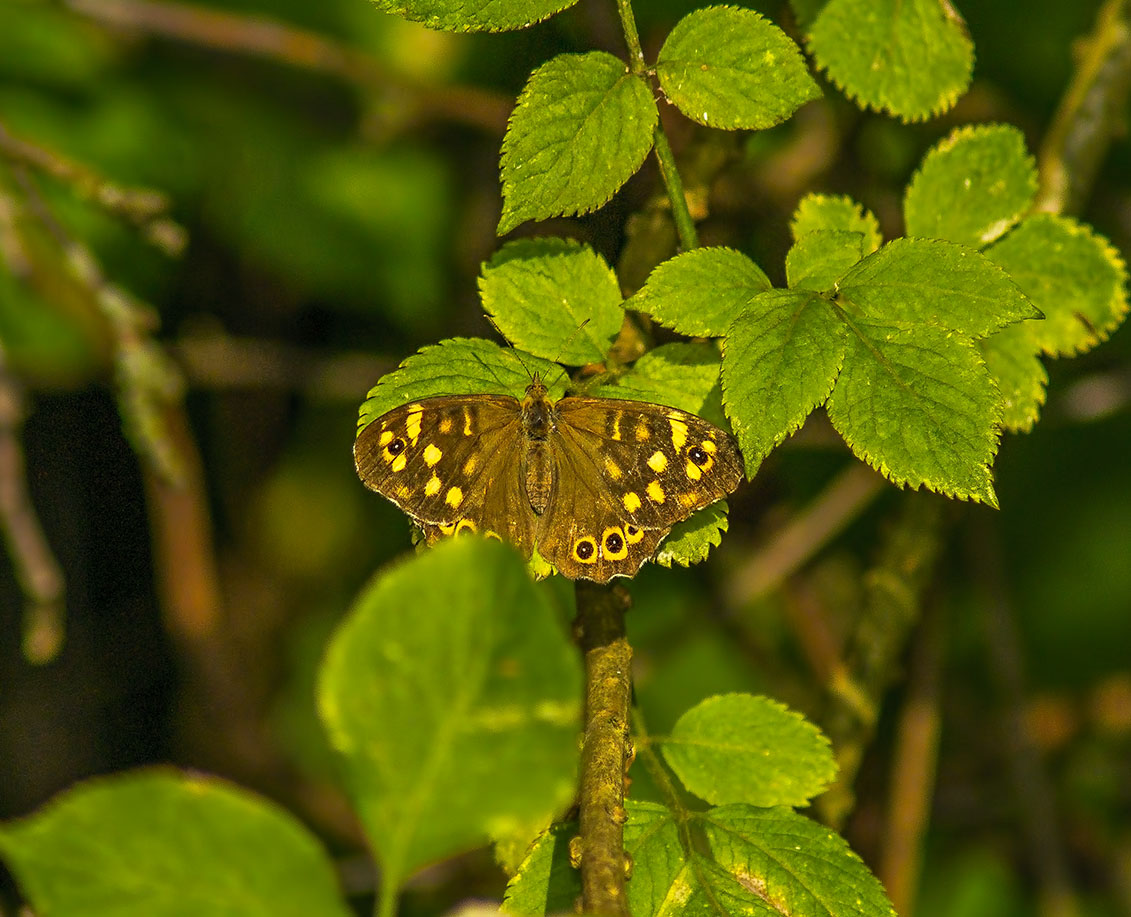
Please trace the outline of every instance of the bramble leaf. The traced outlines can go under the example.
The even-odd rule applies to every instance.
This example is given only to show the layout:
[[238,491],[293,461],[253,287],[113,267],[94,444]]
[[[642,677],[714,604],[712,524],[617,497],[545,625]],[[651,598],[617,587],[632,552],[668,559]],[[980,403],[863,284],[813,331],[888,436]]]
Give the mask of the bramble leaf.
[[657,59],[656,74],[666,97],[691,119],[706,126],[730,130],[768,128],[788,118],[801,105],[820,96],[820,90],[808,72],[799,49],[783,31],[754,11],[724,5],[695,10],[677,23],[664,42]]
[[960,331],[972,337],[981,337],[1010,323],[1040,315],[1006,272],[976,251],[944,240],[896,239],[863,260],[839,280],[839,301],[850,304],[871,319],[937,323],[943,327]]
[[934,0],[829,0],[808,30],[808,48],[836,86],[861,105],[889,112],[908,121],[920,121],[949,109],[969,85],[973,66],[973,47],[960,17],[951,5]]
[[396,14],[434,29],[459,32],[480,30],[497,31],[525,28],[575,4],[578,0],[374,0],[377,7],[385,12]]
[[791,247],[786,257],[786,274],[789,287],[819,291],[832,289],[836,282],[840,278],[864,256],[865,237],[859,232],[832,230],[817,230],[805,234]]
[[802,806],[826,789],[838,771],[827,738],[800,714],[766,697],[743,694],[726,694],[708,698],[681,715],[668,737],[658,740],[665,760],[689,791],[713,804],[744,803],[760,806]]
[[811,193],[801,200],[791,220],[790,229],[795,242],[803,238],[806,234],[821,230],[860,232],[864,238],[864,254],[870,254],[879,248],[882,241],[877,218],[873,214],[848,196],[832,196],[823,194]]
[[997,448],[1001,400],[973,343],[965,336],[935,325],[851,319],[844,365],[826,405],[829,418],[855,454],[896,483],[916,488],[921,485],[949,496],[980,501],[996,507],[990,465]]
[[1110,243],[1087,227],[1067,217],[1039,213],[1028,218],[984,253],[988,258],[1006,270],[1021,289],[1044,314],[1044,321],[1026,323],[1038,350],[1051,355],[1064,356],[1085,352],[1104,340],[1119,326],[1128,311],[1126,266]]
[[980,125],[958,128],[928,153],[905,193],[904,210],[907,236],[942,239],[980,248],[1000,237],[1018,222],[1032,203],[1037,189],[1036,163],[1027,151],[1023,135],[1014,127],[1006,125]]
[[555,216],[591,212],[606,203],[643,162],[652,146],[653,129],[658,116],[652,93],[643,77],[630,73],[622,61],[606,52],[558,55],[537,69],[531,76],[514,109],[502,146],[501,173],[504,205],[497,232],[502,235],[529,219],[543,219]]
[[[426,552],[381,572],[367,587],[331,641],[318,685],[319,710],[334,747],[343,757],[352,795],[388,885],[398,885],[419,867],[518,828],[569,803],[574,791],[581,675],[576,653],[559,623],[545,589],[531,582],[520,556],[509,546],[472,535],[441,542]],[[422,608],[442,610],[443,614],[421,614]]]
[[[702,813],[689,813],[688,828],[704,841],[689,852],[682,841],[679,825],[669,810],[655,803],[626,801],[625,849],[632,858],[633,870],[627,885],[627,904],[634,917],[659,917],[676,913],[688,915],[748,914],[761,917],[795,914],[810,917],[896,917],[880,883],[844,841],[832,831],[785,808],[758,808],[747,805],[722,805]],[[570,865],[569,841],[578,831],[575,823],[557,826],[539,840],[508,887],[502,911],[517,917],[543,917],[547,914],[568,912],[580,894],[579,871]]]
[[556,238],[538,238],[508,242],[484,265],[479,285],[483,306],[500,332],[512,343],[538,356],[577,366],[604,360],[625,319],[618,279],[602,257],[587,246],[572,240]]
[[161,768],[90,780],[69,789],[32,815],[0,826],[0,850],[36,912],[64,917],[106,917],[198,914],[297,917],[313,914],[342,917],[352,913],[343,900],[331,860],[316,838],[295,818],[271,802],[221,780]]
[[724,343],[722,382],[726,409],[744,457],[749,478],[765,456],[787,436],[798,429],[811,411],[826,400],[845,359],[846,326],[837,318],[827,300],[815,292],[774,290],[755,297],[749,309],[732,325]]
[[750,258],[738,251],[723,247],[704,247],[685,252],[658,265],[652,272],[644,286],[625,303],[625,307],[649,314],[663,325],[690,336],[721,337],[733,321],[747,308],[753,297],[772,288],[768,277]]

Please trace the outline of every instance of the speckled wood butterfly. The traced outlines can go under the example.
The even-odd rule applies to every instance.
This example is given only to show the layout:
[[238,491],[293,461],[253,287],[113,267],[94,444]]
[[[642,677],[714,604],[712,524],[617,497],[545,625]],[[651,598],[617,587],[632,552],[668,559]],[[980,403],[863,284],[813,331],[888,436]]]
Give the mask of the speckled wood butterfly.
[[530,559],[534,550],[566,577],[606,582],[615,576],[634,576],[675,524],[734,491],[743,476],[742,460],[732,436],[696,415],[648,402],[572,396],[551,401],[541,379],[535,375],[523,398],[491,394],[428,397],[399,407],[376,418],[360,432],[353,446],[357,471],[366,486],[394,502],[421,527],[429,544],[447,535],[476,531],[512,542]]

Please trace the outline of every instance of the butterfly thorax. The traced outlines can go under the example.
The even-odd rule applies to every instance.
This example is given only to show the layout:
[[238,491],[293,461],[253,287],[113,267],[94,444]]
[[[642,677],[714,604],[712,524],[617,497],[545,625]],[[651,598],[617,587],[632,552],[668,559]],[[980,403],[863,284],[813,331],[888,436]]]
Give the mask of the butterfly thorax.
[[521,421],[524,437],[521,472],[529,502],[535,513],[541,515],[549,504],[552,494],[554,477],[551,452],[547,440],[556,428],[556,414],[553,403],[548,399],[546,389],[540,378],[536,377],[528,387],[521,403]]

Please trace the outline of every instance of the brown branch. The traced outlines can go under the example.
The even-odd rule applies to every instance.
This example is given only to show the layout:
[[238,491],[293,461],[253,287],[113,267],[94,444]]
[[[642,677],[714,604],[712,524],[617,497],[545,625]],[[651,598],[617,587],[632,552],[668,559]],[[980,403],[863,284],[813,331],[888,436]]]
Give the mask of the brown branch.
[[733,607],[754,601],[766,594],[795,572],[814,554],[854,519],[884,489],[884,478],[864,464],[854,463],[831,482],[811,504],[793,518],[788,526],[773,535],[763,549],[753,554],[747,562],[735,572],[727,586],[728,602]]
[[623,843],[625,773],[628,761],[632,650],[625,635],[624,617],[631,601],[624,588],[601,586],[581,580],[574,583],[577,607],[576,633],[585,658],[586,680],[585,726],[581,759],[579,818],[580,832],[578,848],[583,892],[582,905],[586,913],[627,917],[626,882],[626,858]]
[[382,64],[376,58],[311,31],[262,16],[244,16],[189,4],[143,0],[62,0],[66,7],[105,26],[149,34],[216,50],[259,57],[331,76],[369,90],[381,89],[398,93],[401,107],[409,109],[416,118],[439,118],[469,125],[495,135],[502,135],[513,103],[504,96],[484,90],[458,87],[432,87],[411,81]]

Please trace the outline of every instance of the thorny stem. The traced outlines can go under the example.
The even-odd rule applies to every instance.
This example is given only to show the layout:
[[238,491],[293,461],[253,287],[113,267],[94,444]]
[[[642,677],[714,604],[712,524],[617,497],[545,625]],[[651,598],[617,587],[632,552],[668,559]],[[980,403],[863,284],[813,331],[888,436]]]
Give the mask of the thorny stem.
[[579,819],[580,832],[579,845],[583,908],[586,913],[627,917],[626,864],[623,842],[625,772],[628,759],[632,651],[625,634],[624,617],[631,601],[624,588],[601,586],[585,581],[575,582],[577,610],[575,632],[584,657],[586,677],[585,723],[581,760]]

